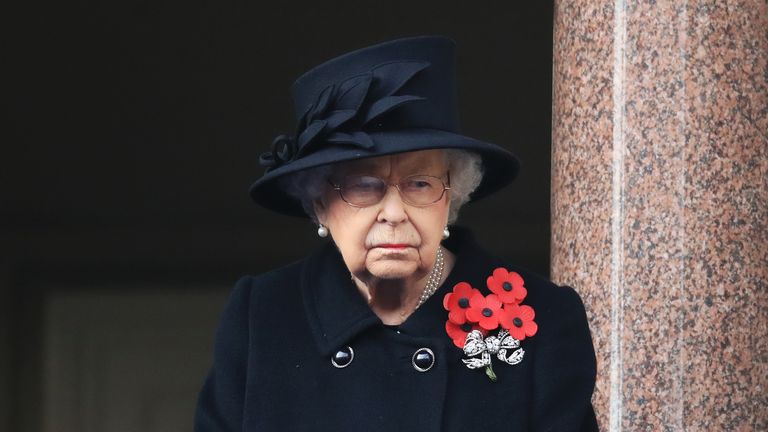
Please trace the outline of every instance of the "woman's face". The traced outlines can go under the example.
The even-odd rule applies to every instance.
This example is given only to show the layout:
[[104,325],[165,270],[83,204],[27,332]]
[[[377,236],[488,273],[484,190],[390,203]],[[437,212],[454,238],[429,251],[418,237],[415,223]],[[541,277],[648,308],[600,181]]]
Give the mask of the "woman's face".
[[[444,228],[447,223],[450,198],[449,190],[435,203],[424,206],[414,206],[404,202],[397,188],[389,185],[381,202],[362,208],[351,206],[329,185],[321,201],[315,205],[319,221],[327,227],[349,270],[357,278],[365,281],[373,278],[384,279],[420,278],[425,276],[433,266]],[[364,175],[378,177],[393,185],[408,177],[416,175],[426,175],[440,178],[447,184],[447,167],[442,150],[426,150],[340,163],[335,168],[330,180],[336,185],[341,179]]]

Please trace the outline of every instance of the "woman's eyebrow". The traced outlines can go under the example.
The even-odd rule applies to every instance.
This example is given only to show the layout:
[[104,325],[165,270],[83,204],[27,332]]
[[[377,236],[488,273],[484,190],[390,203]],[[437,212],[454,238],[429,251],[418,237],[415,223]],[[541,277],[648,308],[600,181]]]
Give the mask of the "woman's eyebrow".
[[427,162],[425,163],[416,163],[409,165],[405,165],[399,168],[397,171],[404,174],[404,176],[413,175],[441,175],[442,173],[441,168],[432,163]]

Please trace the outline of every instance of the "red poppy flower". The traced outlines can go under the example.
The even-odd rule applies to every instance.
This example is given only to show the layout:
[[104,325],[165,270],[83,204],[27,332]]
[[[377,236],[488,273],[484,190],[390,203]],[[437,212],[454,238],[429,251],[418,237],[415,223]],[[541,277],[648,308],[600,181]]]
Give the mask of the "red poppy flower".
[[507,329],[512,337],[520,341],[524,340],[526,336],[530,337],[536,334],[538,327],[534,321],[535,313],[533,308],[527,305],[506,304],[500,315],[499,320],[502,326]]
[[457,324],[464,324],[466,321],[466,312],[470,306],[470,299],[476,294],[480,294],[480,291],[474,288],[469,284],[465,282],[459,282],[454,287],[452,292],[446,294],[443,301],[444,308],[449,311],[449,320]]
[[527,290],[524,286],[524,280],[517,272],[510,272],[501,267],[494,270],[492,275],[487,278],[487,285],[490,290],[497,295],[502,302],[506,304],[518,304],[527,296]]
[[462,324],[457,324],[449,320],[447,320],[445,325],[447,333],[454,343],[459,348],[463,348],[466,341],[467,334],[474,330],[479,330],[485,335],[487,332],[478,325],[479,324],[466,322]]
[[502,309],[502,303],[495,294],[491,294],[484,296],[478,292],[471,297],[470,302],[470,307],[465,314],[468,320],[478,323],[484,329],[489,330],[493,330],[498,327]]

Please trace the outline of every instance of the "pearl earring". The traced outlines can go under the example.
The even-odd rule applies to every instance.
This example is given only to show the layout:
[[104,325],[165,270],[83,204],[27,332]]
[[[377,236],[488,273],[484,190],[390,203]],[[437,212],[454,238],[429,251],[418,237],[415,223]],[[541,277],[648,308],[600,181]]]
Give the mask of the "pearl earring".
[[446,226],[443,231],[443,236],[442,234],[443,239],[447,239],[450,235],[450,232],[447,226]]
[[323,224],[319,224],[319,226],[317,230],[317,233],[319,237],[323,238],[327,237],[329,232],[327,228]]

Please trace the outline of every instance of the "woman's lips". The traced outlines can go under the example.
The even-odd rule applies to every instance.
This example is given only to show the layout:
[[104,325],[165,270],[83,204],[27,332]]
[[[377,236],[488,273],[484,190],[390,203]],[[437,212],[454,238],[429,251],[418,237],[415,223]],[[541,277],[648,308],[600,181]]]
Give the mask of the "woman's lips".
[[408,247],[410,247],[410,245],[406,244],[380,244],[380,245],[375,246],[379,248],[394,249],[404,249]]

